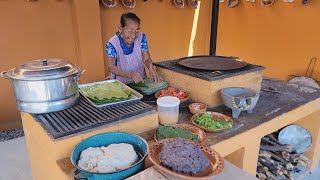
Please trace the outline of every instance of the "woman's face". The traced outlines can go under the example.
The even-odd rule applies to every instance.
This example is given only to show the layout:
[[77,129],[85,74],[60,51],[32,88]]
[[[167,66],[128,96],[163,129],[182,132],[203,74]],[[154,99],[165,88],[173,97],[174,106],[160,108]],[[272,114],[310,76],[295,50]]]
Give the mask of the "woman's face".
[[131,45],[134,41],[135,39],[138,35],[140,28],[140,24],[134,21],[130,20],[126,20],[126,25],[123,27],[121,27],[121,24],[119,30],[122,37],[124,41],[127,45]]

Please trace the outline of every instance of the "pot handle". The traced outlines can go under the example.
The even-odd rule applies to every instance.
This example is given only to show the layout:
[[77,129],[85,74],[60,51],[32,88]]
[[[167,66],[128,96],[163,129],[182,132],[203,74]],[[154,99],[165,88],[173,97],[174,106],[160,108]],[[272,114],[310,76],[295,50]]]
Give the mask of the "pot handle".
[[77,75],[74,77],[75,81],[78,81],[80,77],[86,70],[83,70],[79,71]]
[[0,76],[3,78],[10,80],[9,76],[6,74],[8,72],[4,71],[2,72],[1,72]]

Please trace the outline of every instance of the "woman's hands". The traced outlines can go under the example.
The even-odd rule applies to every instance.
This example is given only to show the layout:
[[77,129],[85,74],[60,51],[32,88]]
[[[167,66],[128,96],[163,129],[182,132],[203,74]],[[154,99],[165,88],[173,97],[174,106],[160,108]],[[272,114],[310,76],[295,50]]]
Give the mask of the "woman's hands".
[[136,83],[144,81],[144,80],[140,74],[135,72],[133,72],[130,74],[130,78]]
[[151,69],[152,70],[149,70],[151,80],[156,83],[158,83],[162,81],[161,77],[159,76],[155,70]]

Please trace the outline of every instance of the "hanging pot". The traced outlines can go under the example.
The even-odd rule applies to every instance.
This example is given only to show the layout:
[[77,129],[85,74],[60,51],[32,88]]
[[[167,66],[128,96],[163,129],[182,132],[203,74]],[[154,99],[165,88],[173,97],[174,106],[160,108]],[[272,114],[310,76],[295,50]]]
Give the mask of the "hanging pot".
[[240,2],[240,0],[228,0],[227,5],[229,8],[233,8],[237,6]]
[[101,0],[102,4],[106,7],[108,8],[112,8],[116,6],[117,5],[117,1],[115,0]]
[[309,4],[311,0],[302,0],[302,5],[308,5]]
[[303,86],[309,86],[315,88],[320,89],[319,82],[313,79],[312,76],[314,68],[316,64],[317,59],[316,57],[312,57],[310,61],[308,67],[304,76],[290,75],[292,78],[288,81],[291,83],[292,83]]
[[187,0],[188,5],[192,8],[196,9],[198,6],[198,0]]
[[136,5],[136,1],[134,0],[122,0],[123,5],[128,8],[135,8]]
[[184,8],[184,0],[173,0],[173,3],[176,8]]
[[271,6],[274,2],[274,0],[261,0],[261,5],[264,6]]
[[78,87],[79,76],[85,71],[61,59],[42,59],[40,60],[33,60],[21,65],[6,72],[2,72],[0,76],[9,80],[13,88],[16,99],[16,106],[18,110],[30,113],[47,113],[62,110],[70,107],[76,104],[79,98]]

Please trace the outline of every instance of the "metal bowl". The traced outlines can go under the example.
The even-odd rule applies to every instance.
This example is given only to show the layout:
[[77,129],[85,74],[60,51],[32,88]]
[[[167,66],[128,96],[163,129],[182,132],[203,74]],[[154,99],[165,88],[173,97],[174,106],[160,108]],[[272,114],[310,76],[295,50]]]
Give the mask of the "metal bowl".
[[289,125],[281,130],[278,136],[279,142],[282,144],[289,144],[293,146],[293,150],[298,153],[303,153],[311,146],[312,142],[312,137],[310,133],[304,128],[300,126],[296,125]]
[[[77,145],[73,150],[70,158],[72,164],[76,167],[79,174],[74,176],[80,176],[80,178],[86,178],[92,180],[97,179],[101,180],[108,179],[124,179],[142,170],[144,163],[144,161],[148,153],[148,144],[144,139],[139,136],[133,134],[121,132],[112,132],[106,133],[96,135],[84,140]],[[140,157],[139,161],[134,164],[126,169],[112,173],[98,173],[92,172],[82,169],[77,165],[81,152],[86,149],[90,147],[100,147],[105,146],[116,143],[127,143],[132,145],[137,153]]]

